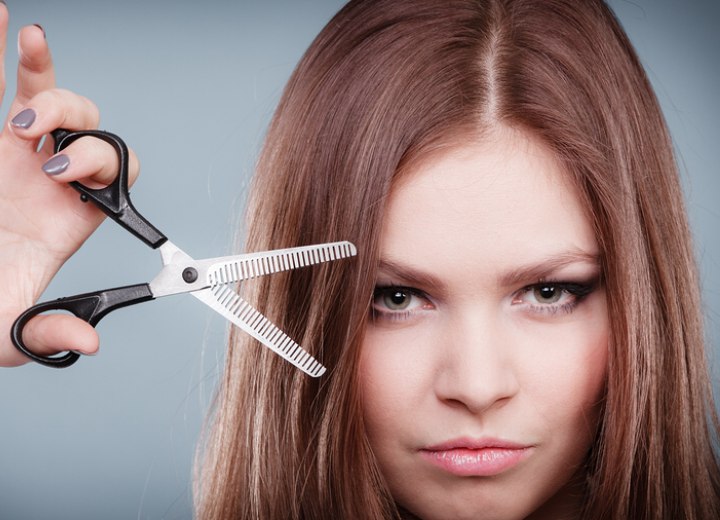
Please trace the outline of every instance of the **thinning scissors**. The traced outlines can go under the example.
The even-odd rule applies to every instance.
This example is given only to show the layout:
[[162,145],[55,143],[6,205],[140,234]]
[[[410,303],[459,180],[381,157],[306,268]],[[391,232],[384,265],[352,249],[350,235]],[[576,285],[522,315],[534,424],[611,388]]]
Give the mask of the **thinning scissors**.
[[316,377],[324,373],[325,367],[246,301],[235,290],[235,285],[242,280],[357,255],[353,243],[344,241],[224,257],[195,260],[172,243],[133,207],[128,190],[128,149],[122,139],[111,133],[99,130],[73,131],[58,129],[52,133],[56,154],[77,139],[88,136],[102,139],[113,146],[119,158],[119,172],[114,182],[104,188],[92,189],[76,181],[69,184],[79,192],[84,202],[91,201],[110,217],[153,249],[159,249],[163,266],[159,273],[151,282],[97,291],[40,303],[28,309],[16,319],[11,331],[12,343],[23,353],[40,364],[60,368],[72,365],[80,357],[74,350],[55,356],[38,355],[26,347],[22,334],[25,325],[36,315],[50,311],[67,311],[94,326],[112,310],[166,296],[188,292],[291,363],[311,376]]

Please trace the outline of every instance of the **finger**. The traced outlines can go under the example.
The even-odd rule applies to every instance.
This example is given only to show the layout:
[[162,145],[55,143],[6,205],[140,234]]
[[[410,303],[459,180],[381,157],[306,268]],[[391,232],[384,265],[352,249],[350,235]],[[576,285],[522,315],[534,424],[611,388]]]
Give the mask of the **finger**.
[[41,92],[31,99],[15,113],[11,112],[9,126],[12,130],[11,134],[15,137],[14,141],[21,147],[36,147],[39,139],[44,135],[58,128],[65,128],[71,130],[84,130],[97,128],[99,121],[99,111],[93,102],[84,97],[69,91],[61,89],[54,89]]
[[86,322],[74,316],[66,314],[48,314],[46,315],[39,315],[30,320],[23,330],[23,341],[29,350],[39,355],[47,356],[70,350],[89,355],[97,353],[99,346],[99,338],[94,328]]
[[[73,142],[60,152],[49,159],[42,167],[44,172],[54,180],[61,182],[80,181],[91,189],[111,184],[118,174],[119,162],[115,149],[108,143],[100,139],[91,137],[83,137]],[[128,167],[128,179],[130,185],[137,178],[139,171],[138,159],[132,150],[129,150]]]
[[5,68],[5,56],[7,41],[8,17],[8,12],[5,4],[0,3],[0,102],[4,96],[6,83]]
[[39,93],[55,87],[55,77],[53,64],[50,52],[45,36],[44,30],[39,25],[25,26],[20,32],[18,38],[18,49],[19,59],[17,75],[17,93],[12,107],[17,107],[22,105]]

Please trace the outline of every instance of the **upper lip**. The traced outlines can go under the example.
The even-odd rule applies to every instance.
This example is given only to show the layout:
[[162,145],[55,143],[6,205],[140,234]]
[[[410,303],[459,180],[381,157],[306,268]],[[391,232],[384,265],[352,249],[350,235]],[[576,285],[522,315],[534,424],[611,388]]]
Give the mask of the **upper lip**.
[[502,439],[487,437],[478,438],[468,437],[459,437],[423,447],[422,449],[426,451],[447,451],[457,449],[472,449],[476,450],[485,449],[523,449],[531,447],[531,444],[521,443]]

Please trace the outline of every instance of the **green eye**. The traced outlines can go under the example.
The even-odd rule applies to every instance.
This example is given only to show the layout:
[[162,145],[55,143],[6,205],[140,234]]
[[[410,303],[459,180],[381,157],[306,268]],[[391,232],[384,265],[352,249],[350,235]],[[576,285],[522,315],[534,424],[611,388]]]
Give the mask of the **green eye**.
[[402,290],[394,289],[396,290],[389,291],[383,295],[383,304],[389,309],[395,311],[399,311],[407,309],[409,306],[411,301],[412,295]]
[[560,300],[563,294],[563,290],[555,286],[551,285],[538,285],[533,290],[533,294],[536,299],[538,303],[554,303]]

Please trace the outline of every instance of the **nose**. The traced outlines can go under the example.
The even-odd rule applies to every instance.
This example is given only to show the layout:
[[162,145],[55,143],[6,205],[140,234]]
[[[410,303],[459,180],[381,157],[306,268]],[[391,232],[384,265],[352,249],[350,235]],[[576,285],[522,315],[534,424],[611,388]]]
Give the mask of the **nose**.
[[520,388],[517,370],[517,361],[513,353],[512,336],[503,326],[502,321],[490,313],[477,309],[469,309],[448,320],[446,327],[445,342],[440,347],[442,354],[442,360],[436,373],[435,386],[435,393],[438,399],[450,406],[461,407],[474,414],[481,414],[493,408],[502,406],[515,396]]

